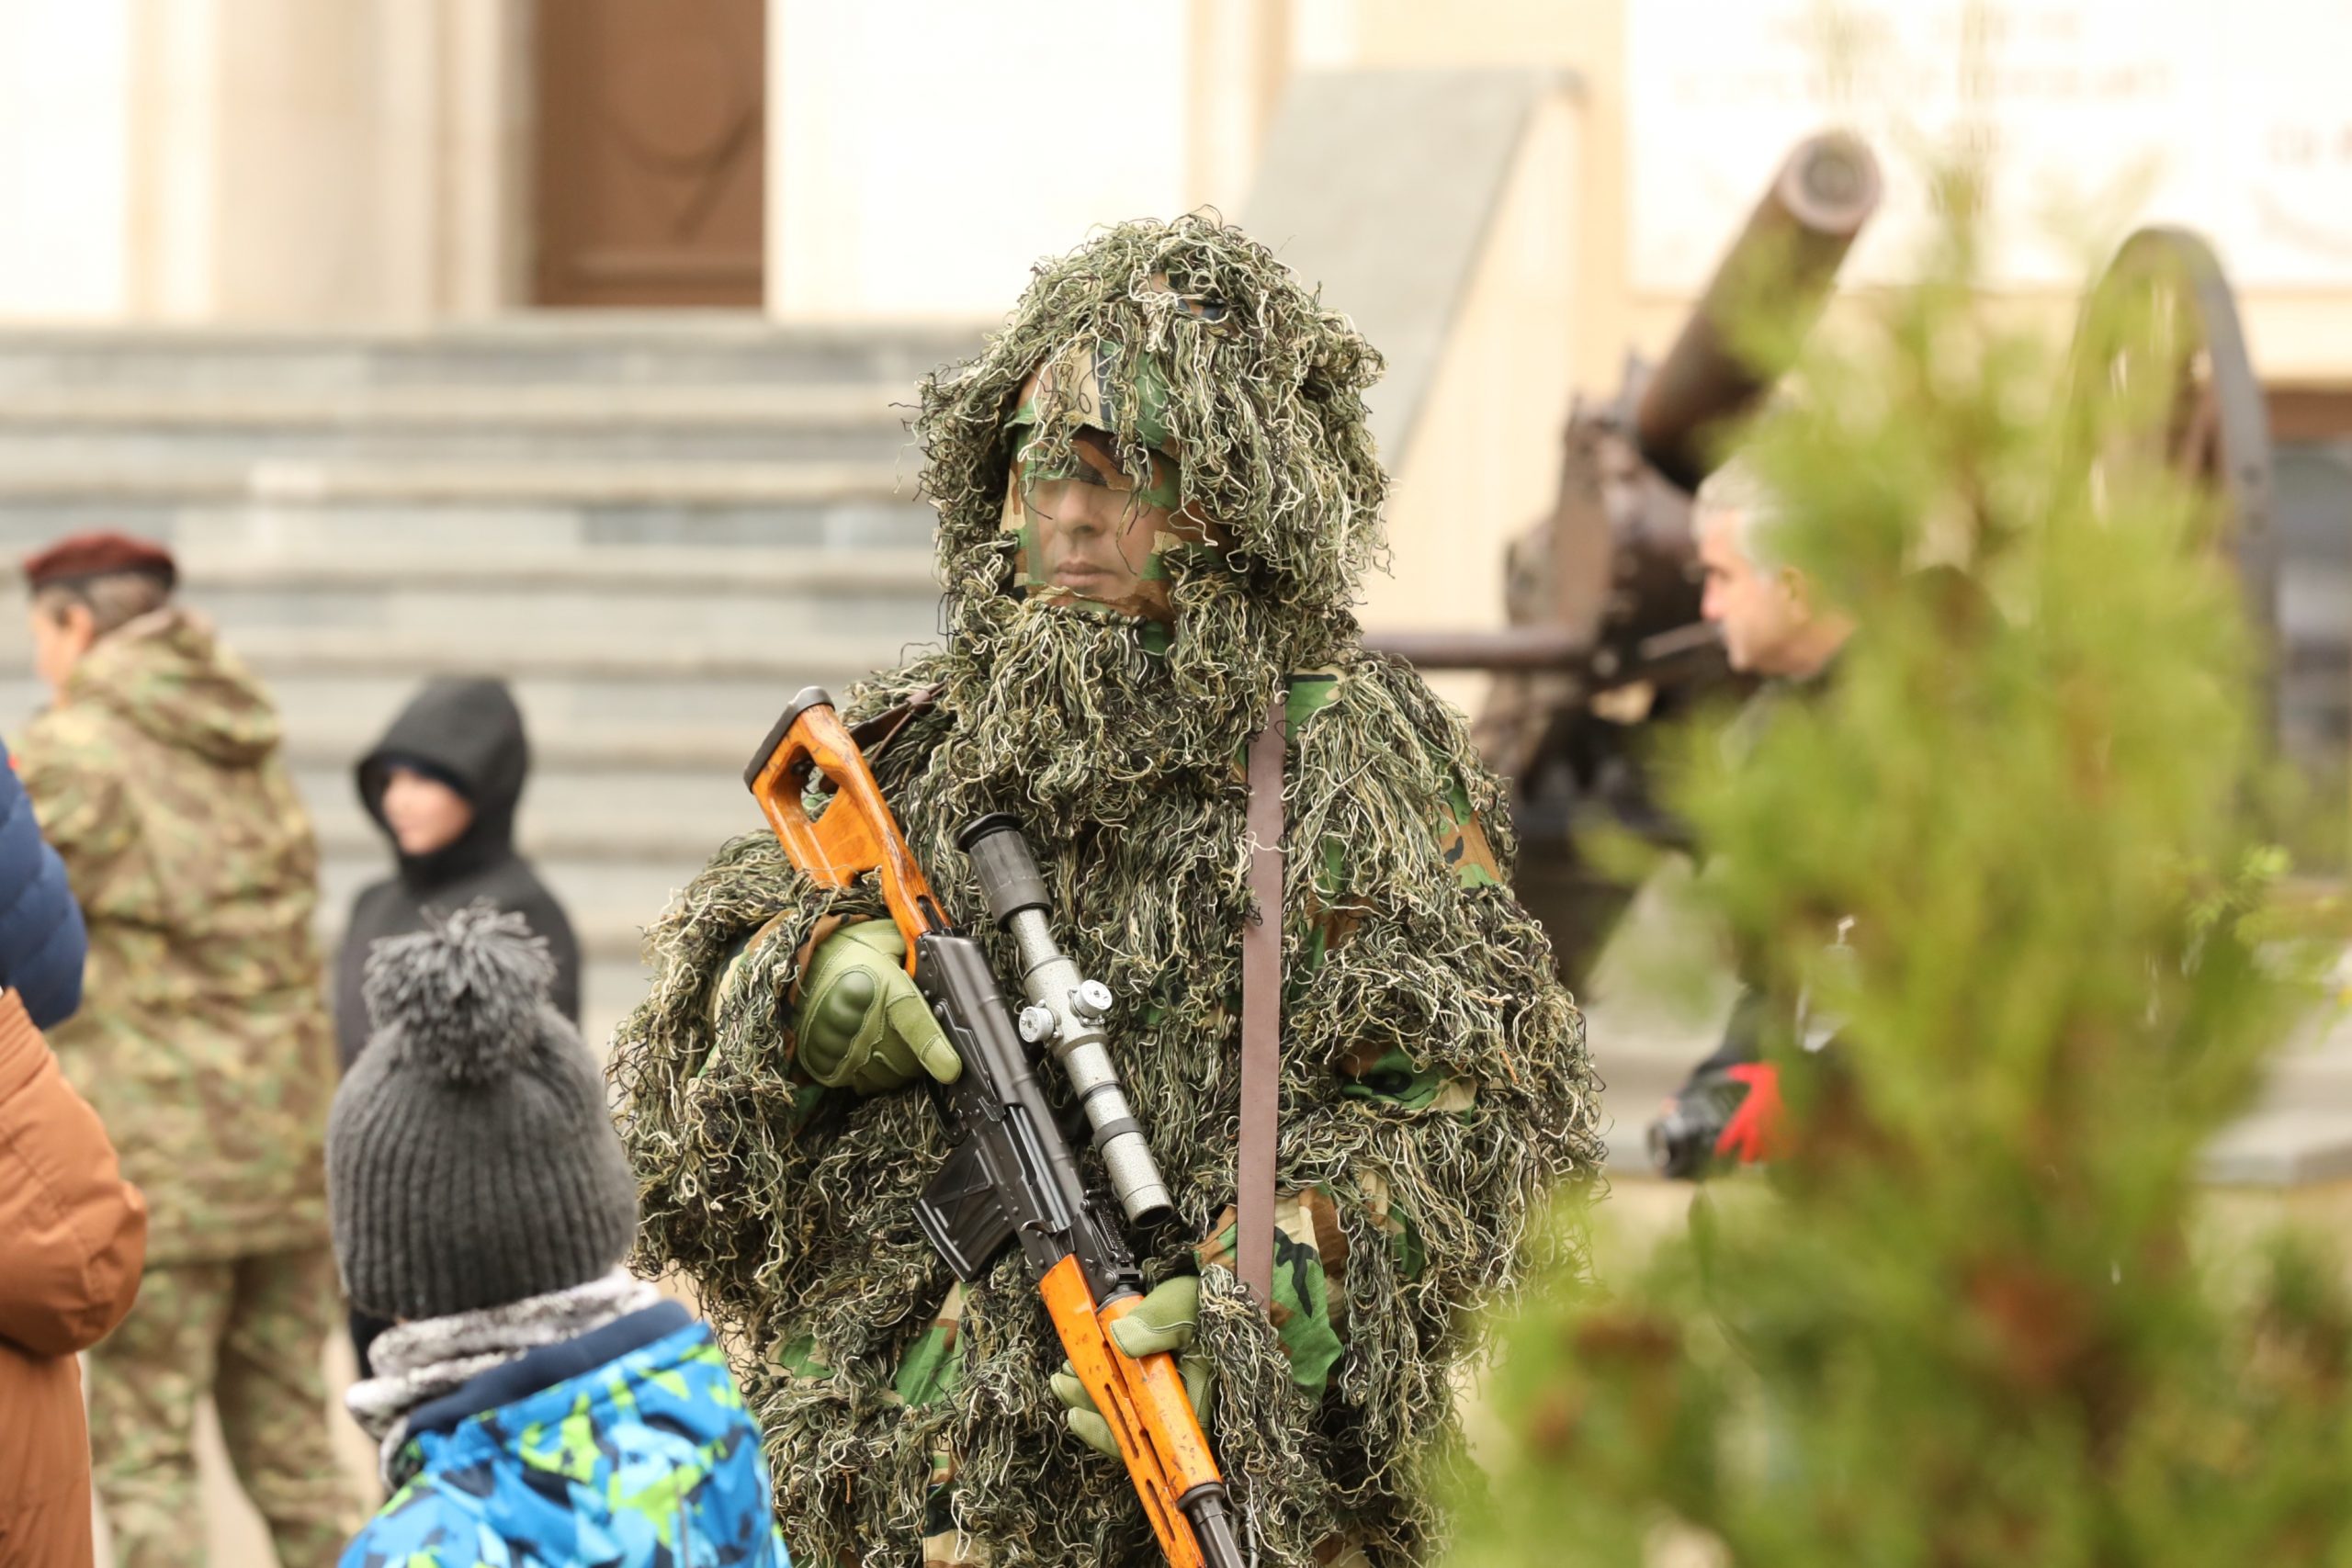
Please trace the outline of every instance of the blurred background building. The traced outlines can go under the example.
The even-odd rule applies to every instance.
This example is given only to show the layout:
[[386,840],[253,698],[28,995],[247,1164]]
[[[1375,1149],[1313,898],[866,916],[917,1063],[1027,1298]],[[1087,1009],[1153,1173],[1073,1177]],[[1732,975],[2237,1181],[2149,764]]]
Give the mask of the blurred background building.
[[[1781,155],[1825,124],[1860,129],[1890,173],[1889,206],[1847,268],[1853,288],[1900,279],[1921,231],[1915,152],[1968,118],[1995,137],[1994,276],[2006,306],[2063,335],[2086,276],[2134,223],[2178,220],[2211,238],[2236,284],[2278,443],[2290,728],[2332,755],[2352,736],[2352,6],[2298,0],[0,0],[0,550],[100,525],[151,534],[181,552],[188,592],[274,684],[328,850],[327,930],[387,853],[353,798],[349,765],[424,675],[489,671],[514,681],[538,752],[522,837],[581,928],[591,1036],[603,1038],[639,994],[638,932],[719,839],[758,825],[736,771],[788,693],[890,662],[936,626],[927,534],[905,422],[920,374],[970,349],[1022,288],[1029,265],[1106,220],[1216,206],[1270,242],[1389,355],[1376,430],[1396,479],[1393,574],[1370,585],[1363,619],[1381,628],[1501,625],[1502,544],[1552,505],[1570,399],[1615,389],[1627,355],[1662,349]],[[2325,1138],[2256,1137],[2237,1169],[2300,1182],[2352,1175],[2352,1115]],[[2330,1096],[2352,1108],[2351,1050],[2304,1056],[2267,1104],[2275,1122]],[[0,728],[39,704],[18,618],[0,616]],[[1645,1096],[1657,1077],[1631,1064],[1608,1075]]]
[[[2331,675],[2307,719],[2343,736],[2352,592],[2342,527],[2352,479],[2352,115],[2326,73],[2352,44],[2352,13],[2328,0],[2009,0],[1996,6],[1792,0],[1193,0],[1164,6],[934,0],[0,0],[0,537],[12,546],[100,522],[164,536],[188,557],[192,587],[280,689],[336,866],[331,908],[381,852],[350,802],[343,765],[421,674],[488,668],[516,679],[544,758],[525,823],[599,959],[589,1006],[607,1026],[632,996],[634,931],[710,842],[752,820],[728,780],[779,692],[881,663],[934,622],[904,411],[920,371],[967,348],[1020,289],[1029,264],[1106,220],[1216,205],[1274,243],[1390,355],[1378,432],[1396,475],[1395,574],[1370,588],[1365,620],[1385,627],[1497,623],[1503,540],[1550,503],[1560,423],[1574,392],[1613,389],[1625,354],[1660,348],[1786,146],[1831,121],[1870,132],[1896,178],[1849,280],[1896,278],[1918,231],[1905,151],[1973,105],[2001,138],[1998,279],[2063,332],[2083,278],[2132,220],[2172,216],[2211,235],[2238,283],[2282,438],[2290,532],[2315,570],[2289,575],[2291,619],[2328,626]],[[28,712],[35,693],[21,679],[0,690],[0,713]]]
[[[592,1031],[603,1033],[634,998],[636,931],[714,841],[754,823],[733,769],[783,693],[888,662],[936,620],[906,410],[920,372],[967,350],[1022,287],[1029,264],[1105,220],[1216,206],[1272,243],[1389,354],[1377,431],[1396,480],[1394,574],[1370,585],[1364,620],[1382,628],[1498,624],[1503,540],[1549,506],[1570,398],[1615,389],[1625,355],[1661,348],[1783,151],[1829,122],[1863,130],[1891,171],[1889,207],[1847,269],[1851,287],[1899,278],[1920,232],[1916,152],[1970,115],[1996,139],[1996,280],[2016,310],[2065,332],[2083,281],[2126,228],[2159,217],[2202,230],[2236,281],[2282,452],[2287,616],[2300,663],[2290,721],[2340,748],[2352,687],[2352,110],[2329,73],[2352,50],[2352,12],[2334,0],[1195,0],[1151,7],[1063,0],[0,0],[0,545],[107,524],[165,537],[186,557],[191,589],[278,689],[331,853],[330,912],[384,856],[351,796],[346,765],[422,675],[487,669],[515,680],[540,752],[524,833],[583,928]],[[13,622],[0,632],[0,722],[36,704]]]

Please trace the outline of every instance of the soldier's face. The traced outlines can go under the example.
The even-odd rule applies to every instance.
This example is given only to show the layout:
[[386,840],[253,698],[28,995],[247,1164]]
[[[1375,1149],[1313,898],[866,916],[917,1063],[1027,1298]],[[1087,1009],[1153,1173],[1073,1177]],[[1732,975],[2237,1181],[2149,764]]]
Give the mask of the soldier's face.
[[[1084,429],[1074,436],[1072,471],[1062,477],[1033,479],[1023,501],[1037,526],[1045,584],[1095,602],[1125,606],[1135,603],[1141,593],[1145,571],[1171,522],[1171,508],[1148,501],[1116,462],[1106,435]],[[1155,494],[1173,491],[1172,460],[1154,453]]]
[[1719,628],[1730,664],[1736,671],[1766,675],[1801,673],[1786,667],[1786,653],[1800,640],[1809,620],[1809,609],[1793,572],[1760,570],[1743,547],[1740,513],[1724,510],[1702,519],[1699,538],[1699,558],[1703,572],[1702,617]]
[[383,814],[402,853],[411,856],[429,855],[455,842],[470,827],[474,811],[464,796],[442,782],[406,767],[395,765],[389,770],[382,802]]
[[76,601],[38,597],[28,610],[36,672],[55,694],[62,694],[68,677],[96,639],[96,619],[88,606]]

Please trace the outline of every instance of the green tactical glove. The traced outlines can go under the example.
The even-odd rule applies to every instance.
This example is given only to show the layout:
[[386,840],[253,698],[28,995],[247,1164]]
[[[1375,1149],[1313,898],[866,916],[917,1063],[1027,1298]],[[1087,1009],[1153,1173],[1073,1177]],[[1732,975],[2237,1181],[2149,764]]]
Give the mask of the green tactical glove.
[[[1110,1325],[1108,1334],[1121,1350],[1135,1359],[1163,1351],[1175,1353],[1188,1399],[1204,1433],[1209,1428],[1215,1385],[1215,1366],[1209,1356],[1193,1348],[1199,1309],[1200,1280],[1197,1276],[1182,1275],[1169,1279],[1149,1292],[1136,1307]],[[1114,1438],[1086,1389],[1066,1360],[1050,1381],[1055,1396],[1067,1407],[1067,1421],[1073,1433],[1096,1450],[1114,1459],[1121,1457]]]
[[805,980],[797,1023],[797,1061],[819,1084],[871,1095],[900,1087],[926,1072],[944,1084],[959,1077],[962,1063],[904,967],[905,941],[891,920],[878,919],[845,926],[826,938],[817,948]]

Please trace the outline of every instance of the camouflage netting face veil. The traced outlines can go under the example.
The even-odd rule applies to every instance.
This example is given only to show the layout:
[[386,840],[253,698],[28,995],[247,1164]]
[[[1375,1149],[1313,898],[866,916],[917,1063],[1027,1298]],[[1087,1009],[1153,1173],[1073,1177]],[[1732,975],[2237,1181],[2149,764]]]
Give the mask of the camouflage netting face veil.
[[[1043,265],[1008,322],[975,361],[926,379],[917,433],[927,461],[923,488],[941,513],[940,557],[952,595],[966,604],[1033,588],[1108,603],[1107,585],[1055,584],[1035,516],[1008,530],[1008,501],[1034,502],[1041,487],[1098,480],[1168,514],[1170,540],[1133,539],[1125,554],[1137,581],[1173,584],[1186,569],[1169,558],[1195,553],[1286,610],[1286,660],[1311,666],[1355,629],[1349,613],[1363,572],[1380,554],[1379,515],[1386,487],[1365,426],[1362,393],[1380,374],[1380,358],[1340,314],[1327,310],[1262,247],[1238,231],[1198,216],[1113,228],[1071,255]],[[1133,612],[1165,624],[1166,588]]]
[[956,652],[948,701],[974,721],[958,728],[957,772],[1000,781],[1005,807],[1127,820],[1167,779],[1223,773],[1259,723],[1284,671],[1323,668],[1356,637],[1351,606],[1358,579],[1377,552],[1385,481],[1363,426],[1363,393],[1381,362],[1343,317],[1325,310],[1260,245],[1230,228],[1192,216],[1170,224],[1125,224],[1040,270],[1009,321],[977,361],[925,381],[918,434],[927,458],[925,490],[940,511],[940,555]]
[[[1129,619],[1159,628],[1143,638],[1154,651],[1164,651],[1174,616],[1170,590],[1176,569],[1219,570],[1225,556],[1218,529],[1182,502],[1181,460],[1165,434],[1166,378],[1156,359],[1138,361],[1136,382],[1125,389],[1107,379],[1112,358],[1099,344],[1078,341],[1026,379],[1007,430],[1012,445],[1001,530],[1015,540],[1015,583],[1023,597],[1067,609]],[[1118,409],[1131,400],[1142,444],[1122,452],[1117,432]]]

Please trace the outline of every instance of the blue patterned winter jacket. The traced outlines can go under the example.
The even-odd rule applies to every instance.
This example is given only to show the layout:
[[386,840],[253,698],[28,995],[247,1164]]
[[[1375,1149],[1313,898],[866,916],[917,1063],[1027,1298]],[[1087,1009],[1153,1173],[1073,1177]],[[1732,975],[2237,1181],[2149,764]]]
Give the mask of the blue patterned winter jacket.
[[404,1483],[344,1552],[345,1568],[790,1568],[775,1523],[759,1435],[710,1331],[675,1303],[665,1303],[497,1367],[413,1413],[394,1472]]

